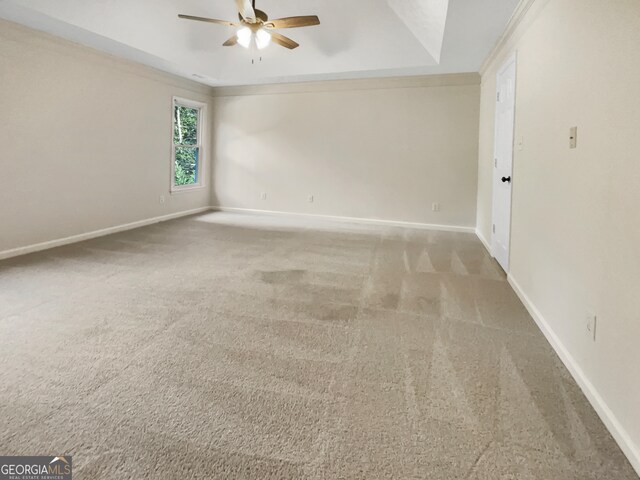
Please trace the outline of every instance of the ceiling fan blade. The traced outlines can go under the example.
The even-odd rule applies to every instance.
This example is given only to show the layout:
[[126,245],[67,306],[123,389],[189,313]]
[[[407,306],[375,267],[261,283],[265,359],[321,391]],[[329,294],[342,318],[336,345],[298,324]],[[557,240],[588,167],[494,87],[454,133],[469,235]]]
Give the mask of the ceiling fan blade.
[[204,22],[224,25],[229,26],[238,26],[239,24],[228,21],[202,17],[187,15],[179,14],[178,17],[182,19],[192,20]]
[[223,43],[223,46],[233,46],[237,45],[238,41],[238,39],[237,35],[235,35],[233,36]]
[[273,20],[269,20],[265,25],[266,28],[273,29],[294,28],[318,25],[321,23],[318,16],[312,15],[314,16],[299,16],[282,18]]
[[253,6],[252,0],[236,0],[237,9],[241,17],[248,23],[256,23],[256,15]]
[[287,37],[276,32],[269,31],[273,42],[278,44],[289,49],[296,49],[299,45],[298,43]]

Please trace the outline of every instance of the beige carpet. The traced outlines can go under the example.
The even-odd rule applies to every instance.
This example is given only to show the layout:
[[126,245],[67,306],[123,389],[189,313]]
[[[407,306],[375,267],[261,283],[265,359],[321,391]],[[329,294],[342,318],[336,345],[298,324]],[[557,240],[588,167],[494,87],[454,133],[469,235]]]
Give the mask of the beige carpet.
[[177,479],[204,478],[289,479],[499,479],[538,480],[637,479],[632,469],[497,268],[474,235],[398,229],[322,225],[303,229],[274,218],[215,213],[174,221],[19,258],[0,262],[0,455],[72,454],[76,479]]

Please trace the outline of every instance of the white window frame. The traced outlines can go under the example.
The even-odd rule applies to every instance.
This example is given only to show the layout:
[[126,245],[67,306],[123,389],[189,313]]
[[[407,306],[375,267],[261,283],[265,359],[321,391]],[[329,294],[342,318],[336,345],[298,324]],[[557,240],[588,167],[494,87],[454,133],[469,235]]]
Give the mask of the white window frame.
[[[172,194],[177,193],[181,193],[204,188],[206,185],[205,159],[207,158],[207,145],[205,133],[207,130],[206,126],[207,118],[207,109],[208,105],[205,103],[174,96],[172,99],[171,112],[171,146],[170,191]],[[197,145],[191,145],[198,150],[197,183],[186,185],[175,185],[175,178],[176,146],[174,142],[175,114],[175,108],[177,104],[188,108],[198,109]]]

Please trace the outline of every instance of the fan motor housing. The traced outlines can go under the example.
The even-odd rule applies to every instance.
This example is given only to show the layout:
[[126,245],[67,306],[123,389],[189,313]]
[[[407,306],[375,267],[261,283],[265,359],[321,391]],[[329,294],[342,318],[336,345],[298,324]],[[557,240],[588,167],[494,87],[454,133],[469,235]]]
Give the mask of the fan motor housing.
[[[268,20],[268,16],[265,12],[258,9],[254,10],[258,23],[266,23]],[[241,14],[238,14],[240,21],[245,22]]]

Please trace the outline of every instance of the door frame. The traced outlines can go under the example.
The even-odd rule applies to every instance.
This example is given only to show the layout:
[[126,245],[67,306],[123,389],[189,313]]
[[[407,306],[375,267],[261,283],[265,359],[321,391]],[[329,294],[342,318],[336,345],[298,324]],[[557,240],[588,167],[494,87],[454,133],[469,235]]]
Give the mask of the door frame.
[[[514,67],[514,91],[512,148],[511,163],[511,175],[513,178],[513,170],[515,157],[516,137],[516,123],[518,62],[518,52],[516,51],[506,59],[496,73],[496,90],[495,94],[496,102],[496,108],[494,111],[494,142],[491,183],[492,181],[492,202],[491,253],[492,257],[496,258],[497,245],[495,239],[495,205],[493,205],[495,192],[496,172],[495,173],[497,155],[498,139],[498,122],[497,107],[498,97],[500,90],[500,77],[513,63]],[[501,263],[501,267],[505,269],[506,273],[509,273],[510,267],[511,234],[513,193],[514,183],[512,180],[511,185],[509,200],[508,231],[509,229],[508,240],[506,247],[507,253],[506,269]]]

